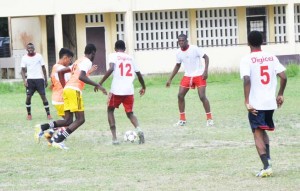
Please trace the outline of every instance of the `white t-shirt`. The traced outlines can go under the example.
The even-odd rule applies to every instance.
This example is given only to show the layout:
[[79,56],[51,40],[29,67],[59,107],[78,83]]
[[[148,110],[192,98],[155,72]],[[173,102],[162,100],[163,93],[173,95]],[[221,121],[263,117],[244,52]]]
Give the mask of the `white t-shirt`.
[[243,58],[240,63],[240,76],[242,80],[244,76],[250,76],[251,85],[249,99],[249,104],[253,106],[256,110],[273,110],[277,108],[276,97],[277,78],[277,74],[285,71],[285,67],[280,63],[277,57],[271,54],[261,51],[253,52]]
[[200,48],[194,45],[189,45],[189,47],[188,49],[184,51],[180,49],[177,50],[176,57],[176,63],[180,63],[184,65],[185,72],[184,76],[193,77],[202,75],[204,71],[204,64],[201,62],[204,55],[204,54]]
[[28,56],[27,54],[22,57],[21,63],[21,67],[27,68],[27,79],[44,79],[44,75],[42,70],[42,66],[46,65],[45,64],[43,59],[41,55],[42,54],[37,53],[36,52],[34,56]]
[[133,58],[129,55],[123,52],[117,52],[109,55],[109,63],[113,63],[114,67],[113,78],[110,92],[116,95],[133,95],[134,93],[134,89],[133,82],[135,78],[135,72],[139,72],[139,70]]

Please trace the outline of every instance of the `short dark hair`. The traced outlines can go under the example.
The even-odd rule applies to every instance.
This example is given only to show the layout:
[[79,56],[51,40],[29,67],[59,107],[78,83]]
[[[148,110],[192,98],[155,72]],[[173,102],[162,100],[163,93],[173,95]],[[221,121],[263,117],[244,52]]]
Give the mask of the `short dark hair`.
[[30,42],[30,43],[27,44],[28,47],[28,45],[32,45],[34,44]]
[[187,35],[186,35],[182,33],[177,37],[178,39],[182,37],[183,39],[184,37],[186,41],[187,39]]
[[59,52],[59,56],[60,60],[64,55],[65,57],[65,55],[69,57],[73,57],[74,56],[73,52],[66,48],[61,48]]
[[125,50],[126,49],[125,44],[126,43],[122,40],[117,40],[115,43],[115,49],[120,50]]
[[96,52],[96,48],[94,44],[87,44],[85,48],[84,54],[91,54],[92,52]]
[[248,35],[248,43],[250,46],[257,47],[261,46],[263,42],[263,37],[261,33],[262,32],[256,31],[251,31]]

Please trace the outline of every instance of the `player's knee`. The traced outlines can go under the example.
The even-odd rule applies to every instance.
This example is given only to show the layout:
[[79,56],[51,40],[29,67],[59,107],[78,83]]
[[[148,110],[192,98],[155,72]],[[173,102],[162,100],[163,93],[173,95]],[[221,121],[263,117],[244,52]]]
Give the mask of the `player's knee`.
[[184,95],[179,93],[178,95],[178,99],[181,100],[185,99],[184,98]]
[[127,112],[126,114],[129,119],[133,116],[133,112]]
[[199,97],[202,102],[206,101],[207,99],[205,95],[200,95]]

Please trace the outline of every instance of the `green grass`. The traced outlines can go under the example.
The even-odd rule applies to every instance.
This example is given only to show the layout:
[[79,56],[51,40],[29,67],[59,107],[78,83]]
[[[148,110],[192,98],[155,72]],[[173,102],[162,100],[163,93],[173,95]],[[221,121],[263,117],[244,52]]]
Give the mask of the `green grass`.
[[[177,98],[178,86],[181,75],[176,76],[170,88],[165,88],[165,83],[169,75],[153,75],[145,76],[147,91],[143,97],[136,95],[135,100],[135,112],[146,137],[146,144],[140,145],[122,142],[119,146],[111,146],[111,134],[107,123],[106,106],[106,98],[103,94],[93,92],[93,88],[87,85],[84,94],[86,123],[70,136],[66,143],[71,149],[66,151],[49,148],[44,140],[41,144],[35,144],[33,140],[33,126],[38,123],[47,122],[41,100],[38,95],[33,95],[32,106],[33,121],[26,121],[25,92],[22,83],[0,83],[0,104],[1,112],[0,127],[1,131],[0,138],[0,190],[8,191],[41,190],[114,190],[118,191],[129,190],[241,190],[299,190],[300,168],[300,131],[299,88],[300,78],[297,74],[289,78],[285,94],[285,102],[282,108],[275,112],[276,132],[269,133],[271,144],[271,155],[273,159],[274,177],[262,179],[255,177],[255,173],[260,169],[262,165],[256,151],[243,102],[243,95],[242,82],[237,74],[210,74],[208,82],[207,93],[215,120],[216,128],[206,128],[204,110],[196,92],[191,90],[186,97],[186,111],[188,126],[181,128],[172,126],[178,120]],[[132,129],[122,107],[116,111],[116,121],[118,136],[121,141],[125,131]],[[58,118],[51,106],[53,118]],[[108,89],[110,80],[104,84]],[[47,91],[47,96],[49,100],[51,93]],[[93,77],[97,82],[101,77]],[[140,87],[136,84],[136,93]]]

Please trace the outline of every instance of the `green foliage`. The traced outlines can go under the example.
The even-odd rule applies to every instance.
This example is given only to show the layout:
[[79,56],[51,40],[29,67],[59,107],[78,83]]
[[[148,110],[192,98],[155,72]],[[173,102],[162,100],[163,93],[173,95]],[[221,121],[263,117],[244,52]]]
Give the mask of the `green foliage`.
[[300,70],[300,66],[297,64],[289,64],[286,69],[286,75],[289,77],[294,77],[298,75]]

